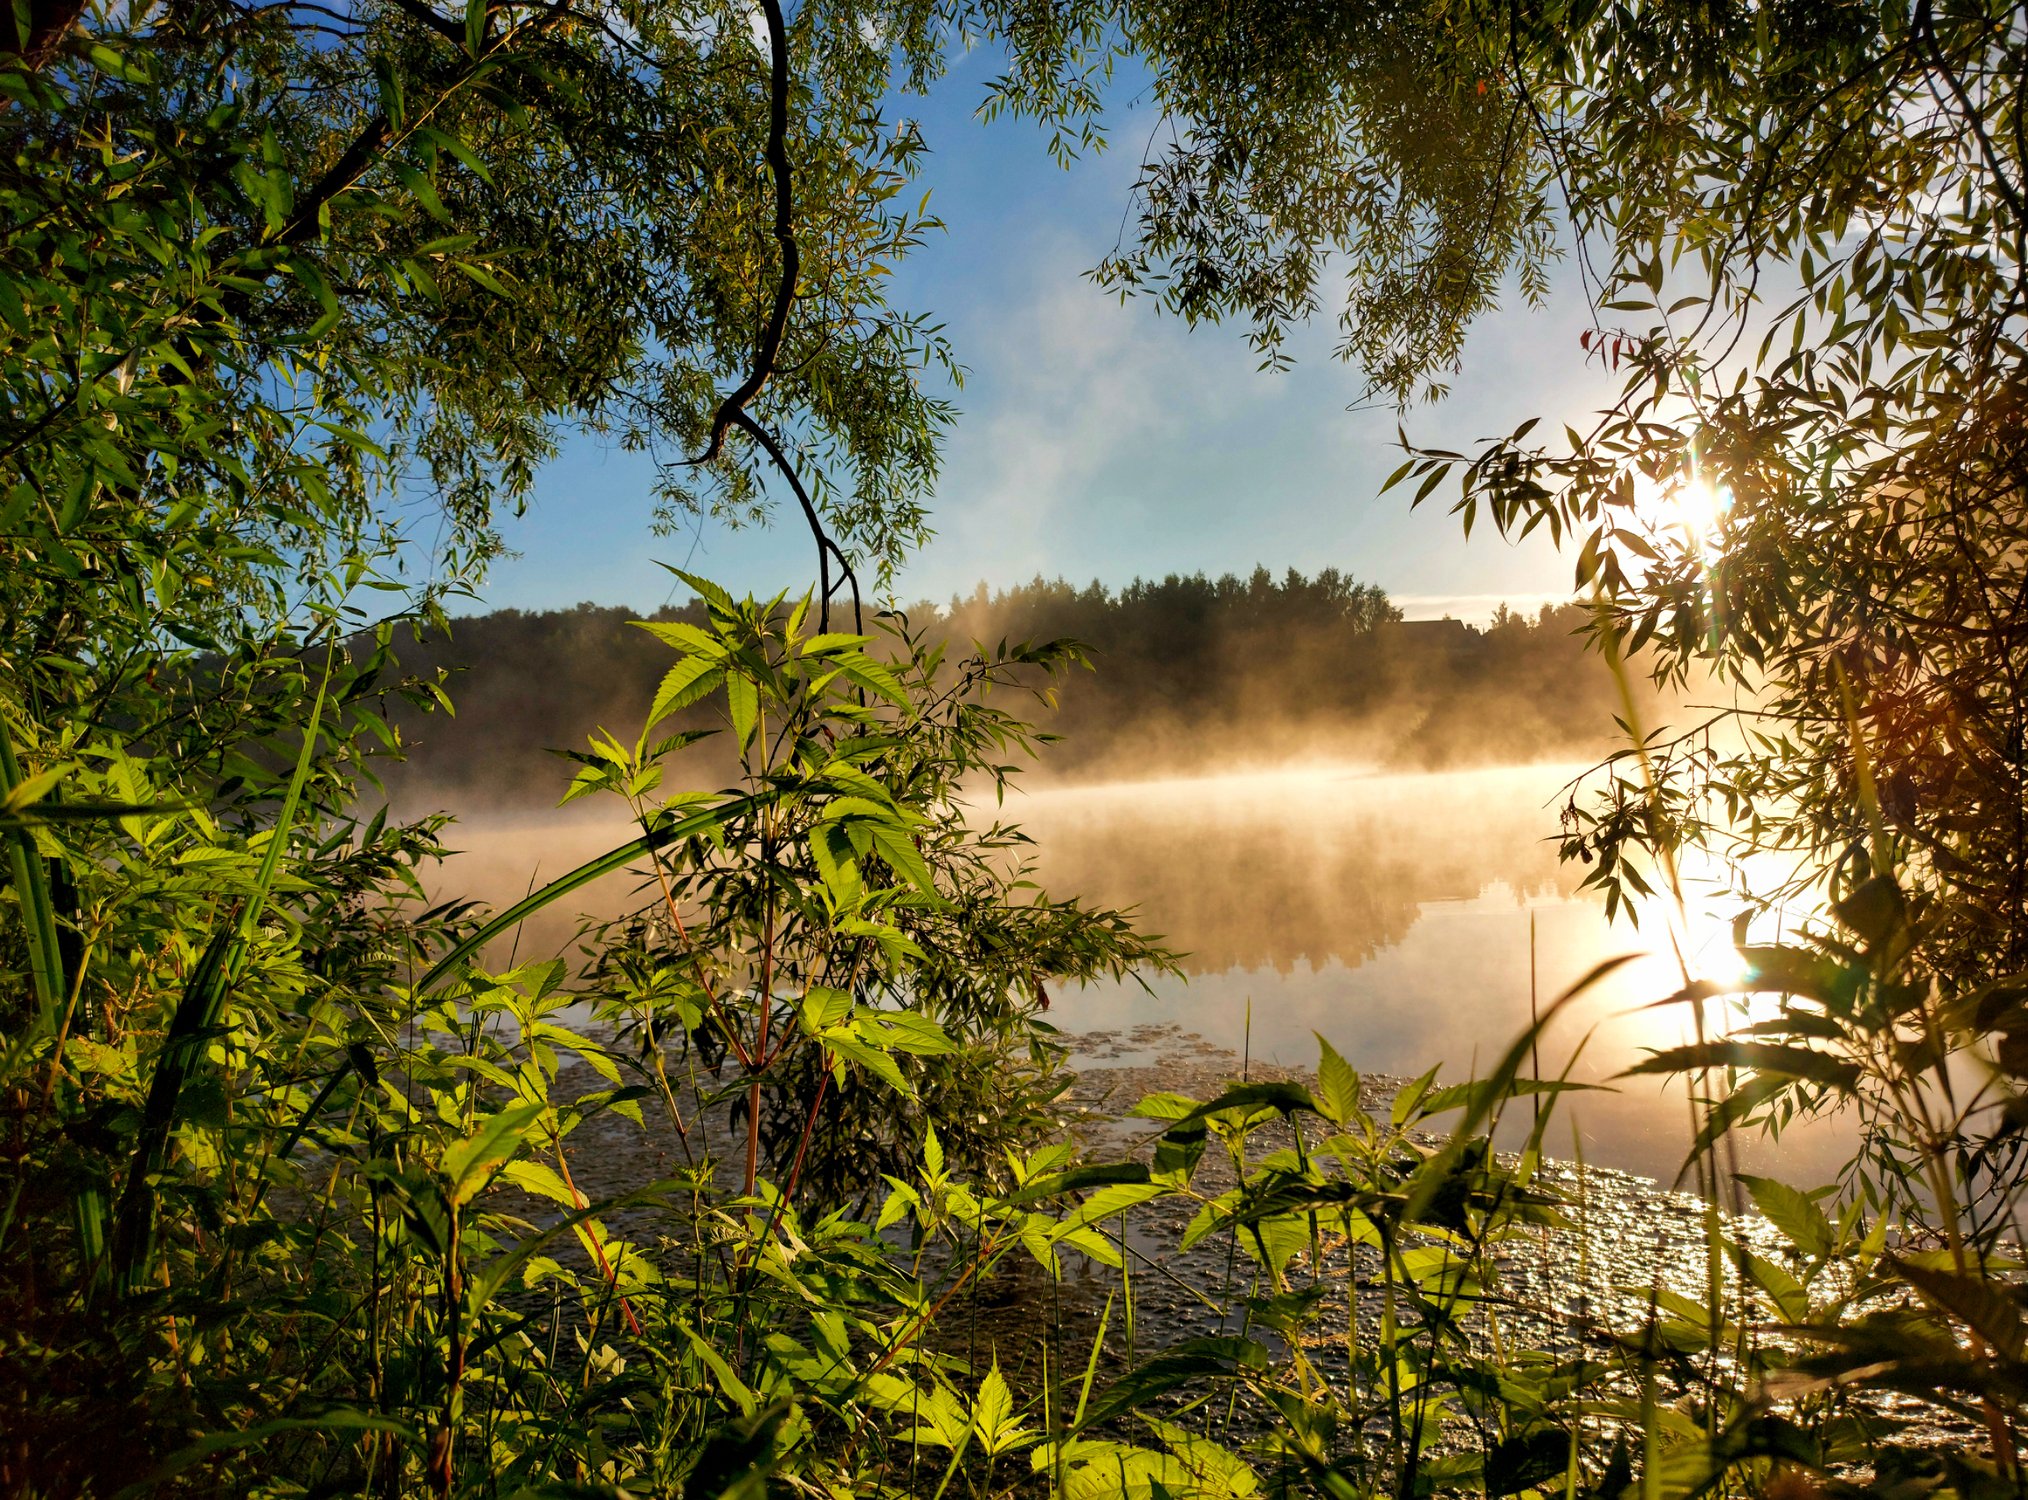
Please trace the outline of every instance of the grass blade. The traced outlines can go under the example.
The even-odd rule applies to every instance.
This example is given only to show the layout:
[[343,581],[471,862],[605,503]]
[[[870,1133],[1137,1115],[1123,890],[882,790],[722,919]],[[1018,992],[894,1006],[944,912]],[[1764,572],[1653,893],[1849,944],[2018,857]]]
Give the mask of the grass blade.
[[195,965],[173,1015],[151,1081],[133,1159],[118,1209],[113,1245],[112,1269],[117,1283],[132,1289],[144,1272],[152,1238],[154,1201],[150,1178],[162,1168],[180,1111],[185,1087],[218,1023],[225,1001],[265,907],[316,754],[335,652],[329,652],[291,779],[258,868],[252,892],[234,922],[220,924]]
[[639,856],[707,831],[737,813],[754,810],[769,798],[745,797],[729,801],[648,830],[624,844],[572,870],[514,904],[450,949],[416,984],[415,995],[424,995],[448,978],[466,960],[530,916],[591,881],[618,870]]
[[[32,981],[35,992],[39,1029],[51,1036],[59,1025],[67,989],[64,981],[55,910],[45,868],[32,834],[25,827],[7,831],[9,861],[28,941]],[[0,797],[11,796],[22,781],[5,716],[0,714]]]

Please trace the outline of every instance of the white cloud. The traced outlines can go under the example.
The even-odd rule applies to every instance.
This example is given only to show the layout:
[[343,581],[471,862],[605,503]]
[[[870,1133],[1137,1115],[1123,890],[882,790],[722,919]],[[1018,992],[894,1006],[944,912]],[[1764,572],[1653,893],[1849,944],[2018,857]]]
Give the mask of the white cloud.
[[[960,398],[966,410],[951,443],[935,507],[936,541],[911,573],[931,593],[966,587],[983,575],[1003,585],[1039,572],[1080,576],[1079,536],[1090,536],[1088,506],[1110,470],[1153,445],[1187,443],[1217,397],[1216,365],[1201,339],[1189,343],[1182,325],[1154,317],[1147,305],[1121,305],[1082,275],[1090,257],[1066,236],[1051,236],[1022,261],[1025,283],[1009,306],[966,331],[965,344],[984,373]],[[1133,498],[1109,494],[1108,508],[1134,504]]]

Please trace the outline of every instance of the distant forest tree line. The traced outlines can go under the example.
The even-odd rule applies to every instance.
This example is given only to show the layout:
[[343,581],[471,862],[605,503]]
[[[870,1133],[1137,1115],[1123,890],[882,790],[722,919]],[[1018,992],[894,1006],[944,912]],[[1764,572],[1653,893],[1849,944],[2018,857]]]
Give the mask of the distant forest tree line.
[[[1406,621],[1381,589],[1326,567],[1313,576],[1257,568],[1248,576],[1173,575],[1120,588],[1045,579],[907,609],[906,629],[950,642],[1072,638],[1089,646],[1093,672],[1071,674],[1043,727],[1060,738],[1045,757],[1041,774],[1109,779],[1187,773],[1295,758],[1338,758],[1428,768],[1603,754],[1620,690],[1580,635],[1586,611],[1572,604],[1524,615],[1502,606],[1484,628],[1454,620]],[[450,630],[402,650],[404,664],[423,674],[452,673],[456,715],[405,708],[395,716],[408,757],[383,771],[390,795],[404,810],[548,805],[563,793],[571,768],[556,755],[601,727],[629,739],[669,662],[665,646],[631,624],[639,613],[587,603],[554,611],[501,610],[451,621]],[[655,611],[652,620],[701,619],[696,602]]]

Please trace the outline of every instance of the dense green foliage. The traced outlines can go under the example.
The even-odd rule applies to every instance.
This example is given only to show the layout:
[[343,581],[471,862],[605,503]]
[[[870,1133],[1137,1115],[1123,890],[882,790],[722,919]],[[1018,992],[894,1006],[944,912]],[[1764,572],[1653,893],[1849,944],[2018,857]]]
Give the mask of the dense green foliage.
[[[1903,1298],[1956,1320],[1956,1340],[1913,1335],[1887,1359],[1888,1313],[1866,1335],[1828,1332],[1814,1368],[1836,1380],[1966,1390],[2000,1483],[2017,1484],[2016,1274],[2001,1252],[2023,1190],[2020,973],[2028,899],[2020,422],[2028,290],[2028,143],[2022,97],[2028,14],[2008,0],[1673,5],[1553,3],[1382,8],[1322,17],[1267,3],[1224,9],[1198,33],[1208,55],[1179,146],[1145,175],[1143,233],[1122,282],[1152,254],[1171,302],[1192,315],[1248,315],[1271,351],[1282,323],[1323,303],[1322,240],[1348,253],[1347,351],[1397,395],[1409,387],[1373,349],[1395,327],[1372,301],[1398,242],[1482,306],[1505,276],[1538,287],[1544,218],[1561,221],[1595,321],[1574,352],[1625,382],[1603,415],[1548,412],[1474,454],[1413,450],[1395,477],[1421,503],[1458,480],[1457,513],[1515,536],[1542,530],[1573,550],[1577,588],[1595,593],[1594,639],[1608,659],[1636,658],[1666,685],[1715,674],[1709,718],[1669,727],[1630,712],[1635,742],[1570,806],[1566,846],[1608,896],[1678,900],[1678,864],[1693,849],[1732,862],[1747,914],[1807,912],[1805,948],[1757,954],[1780,1003],[1730,1039],[1715,991],[1688,975],[1681,997],[1712,1042],[1664,1061],[1702,1077],[1716,1128],[1845,1106],[1864,1120],[1867,1149],[1845,1185],[1936,1261],[1904,1260]],[[1486,234],[1463,250],[1411,211],[1392,216],[1397,243],[1339,210],[1400,167],[1389,130],[1414,111],[1398,99],[1377,124],[1370,102],[1387,40],[1401,37],[1463,151],[1426,126],[1416,137],[1455,171],[1448,202],[1475,201]],[[1766,1392],[1709,1418],[1713,1432],[1748,1443]],[[1397,178],[1406,208],[1431,179],[1407,170]],[[1936,1471],[1931,1482],[1977,1489],[1972,1471]],[[1449,330],[1455,299],[1417,325]],[[1719,1197],[1723,1149],[1702,1158]]]
[[1548,444],[1524,431],[1460,466],[1443,457],[1419,465],[1428,492],[1442,469],[1462,468],[1466,519],[1483,512],[1510,533],[1545,525],[1576,545],[1578,585],[1600,587],[1606,628],[1668,675],[1712,668],[1741,691],[1716,736],[1693,734],[1651,747],[1669,816],[1647,827],[1609,816],[1593,841],[1605,853],[1744,834],[1741,848],[1799,853],[1799,883],[1845,891],[1876,873],[1867,851],[1881,819],[1892,846],[1874,851],[1925,905],[1923,958],[1960,983],[2019,968],[2024,951],[2021,517],[2018,398],[2023,366],[2022,16],[2012,5],[1848,5],[1602,13],[1596,26],[1553,41],[1526,79],[1573,220],[1597,269],[1600,325],[1587,344],[1626,375],[1620,402],[1589,428]]
[[[17,1495],[999,1493],[1166,1495],[2017,1494],[2028,1375],[2013,1234],[2024,1180],[2022,535],[2023,11],[2006,3],[1163,5],[998,3],[809,8],[525,3],[110,7],[23,0],[0,27],[0,836],[8,849],[0,990],[0,1486]],[[1487,1139],[1510,1101],[1557,1090],[1523,1074],[1530,1035],[1480,1084],[1415,1083],[1384,1112],[1328,1049],[1314,1083],[1245,1080],[1208,1102],[1157,1096],[1146,1159],[1085,1163],[1051,1132],[1061,1080],[1041,984],[1164,961],[1115,914],[1039,895],[1012,830],[959,818],[957,787],[1002,776],[1036,741],[1003,701],[1081,656],[1065,641],[971,652],[831,626],[922,534],[949,359],[932,325],[883,301],[885,273],[927,227],[905,187],[923,143],[883,114],[894,85],[924,86],[962,40],[1005,53],[988,106],[1039,115],[1066,155],[1096,138],[1106,68],[1132,55],[1179,124],[1102,279],[1198,318],[1248,317],[1267,361],[1346,261],[1345,352],[1397,398],[1440,385],[1471,319],[1512,282],[1533,294],[1566,222],[1603,322],[1584,349],[1630,372],[1622,402],[1589,431],[1409,459],[1422,499],[1462,472],[1464,518],[1571,540],[1609,661],[1641,648],[1667,683],[1712,666],[1741,689],[1743,733],[1641,736],[1570,834],[1606,889],[1670,891],[1678,851],[1699,840],[1797,856],[1792,881],[1832,903],[1802,940],[1752,949],[1753,1023],[1689,973],[1679,995],[1707,1039],[1649,1065],[1699,1079],[1704,1295],[1656,1282],[1560,1331],[1526,1328],[1519,1254],[1585,1200]],[[489,555],[492,517],[568,429],[606,431],[663,459],[660,504],[752,518],[783,483],[818,542],[820,590],[802,603],[726,598],[647,632],[674,650],[636,739],[592,738],[573,792],[624,798],[638,835],[502,915],[422,907],[416,875],[442,824],[399,825],[364,801],[389,699],[434,700],[440,682],[401,679],[394,651]],[[1151,697],[1221,671],[1293,611],[1379,646],[1385,601],[1331,579],[1157,585],[1124,601],[1042,588],[1018,607],[1218,626],[1118,638]],[[1032,1336],[960,1351],[945,1322],[1026,1257],[1031,1310],[1095,1267],[1118,1271],[1126,1342]],[[1135,1344],[1134,1279],[1177,1258],[1127,1215],[1183,1205],[1175,1253],[1222,1235],[1230,1268],[1205,1340]],[[1725,1172],[1727,1130],[1838,1105],[1865,1127],[1847,1177],[1814,1194]],[[524,915],[624,866],[661,898],[575,971],[510,951]],[[720,730],[719,792],[684,789],[690,710]],[[1752,1199],[1787,1241],[1779,1251],[1719,1210]],[[618,1168],[594,1203],[572,1164]],[[1710,483],[1712,520],[1666,504]]]

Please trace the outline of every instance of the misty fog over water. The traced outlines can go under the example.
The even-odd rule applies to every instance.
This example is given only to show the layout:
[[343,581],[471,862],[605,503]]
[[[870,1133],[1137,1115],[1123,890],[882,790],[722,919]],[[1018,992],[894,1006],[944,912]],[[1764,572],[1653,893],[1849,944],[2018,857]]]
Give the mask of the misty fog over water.
[[[1155,1022],[1257,1062],[1305,1071],[1314,1067],[1319,1032],[1362,1072],[1412,1077],[1440,1063],[1451,1081],[1492,1066],[1529,1022],[1533,922],[1535,990],[1543,1007],[1607,956],[1642,953],[1559,1015],[1539,1049],[1542,1072],[1586,1082],[1604,1083],[1647,1051],[1689,1039],[1687,1007],[1651,1008],[1682,985],[1663,912],[1607,925],[1599,899],[1576,891],[1583,872],[1556,859],[1558,793],[1580,767],[1552,764],[1399,774],[1337,764],[1222,776],[1036,788],[1010,797],[1001,815],[1034,837],[1039,879],[1049,894],[1137,909],[1141,926],[1184,954],[1185,977],[1053,991],[1050,1017],[1095,1062],[1159,1065],[1164,1042],[1125,1035]],[[503,905],[629,836],[624,821],[572,809],[461,821],[450,843],[463,851],[431,881],[436,897],[467,896]],[[1547,1144],[1553,1155],[1583,1154],[1592,1163],[1673,1179],[1690,1136],[1690,1108],[1682,1087],[1642,1078],[1620,1080],[1617,1093],[1568,1095]],[[1740,1167],[1814,1181],[1842,1160],[1840,1127],[1793,1128],[1776,1148],[1742,1136]],[[1731,908],[1694,890],[1685,943],[1692,967],[1723,960]],[[638,879],[618,875],[578,893],[573,910],[606,917],[634,905]],[[559,913],[522,934],[521,960],[558,951],[575,924]]]

